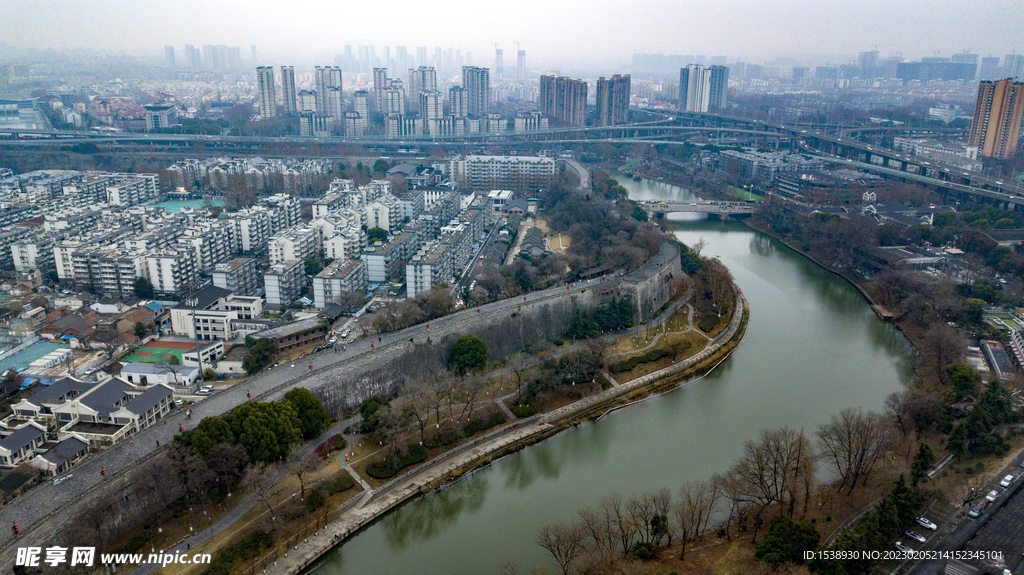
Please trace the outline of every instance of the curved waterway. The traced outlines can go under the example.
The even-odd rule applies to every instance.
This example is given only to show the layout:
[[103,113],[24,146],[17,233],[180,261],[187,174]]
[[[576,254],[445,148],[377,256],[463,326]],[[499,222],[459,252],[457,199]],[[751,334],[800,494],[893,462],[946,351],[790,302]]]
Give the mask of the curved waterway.
[[[559,434],[506,457],[439,492],[417,498],[392,511],[320,559],[316,575],[454,574],[491,575],[506,559],[514,559],[522,572],[537,564],[552,565],[547,553],[534,543],[536,532],[547,521],[572,519],[579,508],[594,505],[612,490],[627,495],[664,487],[674,490],[683,482],[726,470],[741,453],[743,444],[763,429],[787,425],[812,432],[834,413],[851,406],[880,410],[886,396],[911,382],[912,351],[906,339],[891,326],[878,319],[853,287],[767,236],[736,222],[721,222],[693,214],[670,222],[675,235],[689,245],[705,240],[704,254],[721,258],[749,301],[751,316],[745,340],[732,356],[704,379]],[[635,199],[682,200],[694,198],[686,189],[652,181],[637,182],[614,173]]]

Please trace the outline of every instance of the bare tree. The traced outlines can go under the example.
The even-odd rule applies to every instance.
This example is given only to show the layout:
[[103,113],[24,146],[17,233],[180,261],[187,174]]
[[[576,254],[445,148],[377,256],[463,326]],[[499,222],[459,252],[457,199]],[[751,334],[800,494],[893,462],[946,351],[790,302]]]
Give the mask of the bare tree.
[[507,363],[513,374],[513,378],[516,383],[516,401],[518,402],[522,395],[523,381],[527,370],[531,364],[530,356],[524,352],[515,354],[507,358]]
[[458,417],[458,421],[469,421],[472,417],[472,413],[480,395],[486,387],[486,381],[479,377],[467,377],[455,386],[458,391],[459,399],[463,401],[463,406]]
[[584,542],[587,536],[587,530],[580,522],[568,524],[556,522],[544,524],[537,536],[536,542],[551,553],[562,575],[569,575],[573,562],[583,554],[585,550]]
[[849,408],[833,416],[830,422],[821,426],[817,433],[820,443],[821,456],[841,477],[840,487],[849,486],[848,494],[852,492],[860,478],[866,482],[875,464],[891,443],[891,423],[883,416],[873,412],[866,413],[859,409]]
[[679,491],[679,499],[672,508],[680,534],[680,538],[682,546],[680,559],[684,559],[687,542],[695,540],[703,534],[722,496],[719,478],[704,480],[691,481],[683,484]]
[[724,477],[730,494],[741,505],[752,505],[756,507],[754,537],[756,537],[765,510],[774,503],[794,505],[789,500],[794,492],[794,485],[802,480],[805,473],[813,473],[813,465],[809,470],[806,461],[810,451],[801,432],[785,427],[778,430],[764,430],[760,433],[759,440],[746,442],[743,457],[733,465]]
[[272,499],[278,495],[278,491],[275,487],[277,482],[278,470],[277,465],[268,465],[260,463],[249,468],[242,483],[267,509],[272,531],[276,526],[276,520]]
[[307,456],[303,457],[300,452],[297,454],[295,464],[292,470],[292,474],[296,476],[300,483],[300,500],[305,500],[305,480],[309,474],[316,471],[324,460],[318,451],[315,450]]
[[614,492],[602,499],[600,504],[601,510],[608,520],[611,531],[614,533],[616,542],[620,549],[622,554],[626,555],[632,547],[636,539],[638,528],[635,519],[631,516],[621,495]]
[[985,487],[985,477],[981,474],[968,475],[964,474],[959,474],[953,483],[951,489],[951,503],[962,509],[968,506],[972,503],[980,498]]

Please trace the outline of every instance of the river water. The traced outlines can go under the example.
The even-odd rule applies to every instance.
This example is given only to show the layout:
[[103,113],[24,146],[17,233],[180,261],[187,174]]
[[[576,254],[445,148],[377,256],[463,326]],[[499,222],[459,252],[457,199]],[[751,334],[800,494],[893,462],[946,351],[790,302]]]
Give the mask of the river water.
[[[514,559],[522,572],[538,564],[552,565],[547,553],[532,541],[541,525],[551,520],[571,520],[578,508],[595,505],[612,490],[626,496],[666,486],[675,491],[681,483],[726,470],[741,454],[743,443],[763,429],[788,425],[812,433],[833,414],[853,405],[880,411],[885,396],[909,383],[912,376],[912,349],[899,332],[877,318],[854,288],[771,238],[739,223],[706,219],[700,214],[675,214],[669,228],[687,245],[705,241],[704,255],[719,257],[731,272],[750,304],[751,316],[745,339],[732,356],[706,377],[687,386],[615,412],[510,455],[439,492],[414,499],[386,515],[321,558],[316,575],[455,574],[491,575],[506,559]],[[652,181],[637,182],[613,173],[636,200],[689,200],[695,196],[682,188]]]

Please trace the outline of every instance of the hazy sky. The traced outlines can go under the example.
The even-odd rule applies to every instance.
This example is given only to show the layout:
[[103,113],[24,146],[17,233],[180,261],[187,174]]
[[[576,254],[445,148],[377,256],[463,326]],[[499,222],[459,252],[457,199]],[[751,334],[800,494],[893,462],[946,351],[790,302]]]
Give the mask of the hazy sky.
[[248,58],[248,45],[255,43],[268,64],[329,59],[346,44],[405,45],[414,53],[416,46],[449,46],[471,50],[476,64],[485,64],[493,58],[493,43],[499,43],[506,53],[506,67],[513,59],[517,39],[531,60],[564,61],[573,56],[617,56],[626,61],[633,52],[722,55],[754,61],[791,54],[850,55],[877,46],[884,57],[897,53],[916,58],[937,51],[944,56],[965,49],[984,55],[1024,52],[1024,0],[514,0],[506,2],[423,0],[416,1],[308,0],[0,0],[0,40],[21,48],[78,48],[129,52],[140,49],[162,54],[162,45],[222,44],[243,46],[243,58]]

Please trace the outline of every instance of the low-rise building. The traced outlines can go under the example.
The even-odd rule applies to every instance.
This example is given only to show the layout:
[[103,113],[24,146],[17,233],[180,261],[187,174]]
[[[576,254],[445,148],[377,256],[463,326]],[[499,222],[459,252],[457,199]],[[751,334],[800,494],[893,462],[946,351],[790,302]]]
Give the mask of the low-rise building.
[[268,339],[274,344],[276,352],[280,353],[306,346],[322,344],[326,339],[328,328],[319,318],[311,318],[257,333],[251,336],[256,339]]
[[[121,369],[120,376],[130,383],[141,386],[147,386],[161,384],[174,388],[180,388],[193,389],[200,376],[199,367],[193,366],[145,363],[124,363]],[[213,362],[205,365],[212,366]]]

